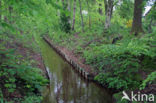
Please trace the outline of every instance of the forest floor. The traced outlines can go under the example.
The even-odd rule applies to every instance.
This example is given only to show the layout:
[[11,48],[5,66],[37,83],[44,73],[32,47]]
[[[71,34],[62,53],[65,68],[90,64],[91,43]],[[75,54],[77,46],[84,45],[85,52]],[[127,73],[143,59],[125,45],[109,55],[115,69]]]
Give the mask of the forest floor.
[[24,57],[30,57],[30,60],[34,60],[36,62],[32,65],[36,67],[37,67],[43,71],[43,74],[45,77],[46,73],[46,69],[45,69],[41,54],[31,50],[31,49],[26,48],[21,46],[18,46],[17,50],[19,53],[20,54]]
[[45,69],[41,54],[38,52],[32,50],[34,49],[26,47],[25,47],[21,44],[14,42],[14,43],[7,45],[8,50],[9,49],[13,49],[16,48],[16,52],[17,54],[22,56],[24,60],[25,59],[29,59],[29,61],[33,61],[33,62],[32,66],[36,67],[42,70],[43,71],[43,75],[46,76],[46,69]]

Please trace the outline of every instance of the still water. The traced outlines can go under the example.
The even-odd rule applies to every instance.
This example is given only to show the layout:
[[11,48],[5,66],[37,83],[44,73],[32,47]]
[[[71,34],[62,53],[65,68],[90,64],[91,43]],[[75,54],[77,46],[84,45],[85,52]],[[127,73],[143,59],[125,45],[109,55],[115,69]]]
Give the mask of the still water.
[[85,80],[76,73],[70,65],[66,62],[43,40],[41,40],[39,44],[40,44],[41,49],[44,62],[46,67],[49,71],[50,81],[50,86],[43,91],[43,97],[44,95],[43,102],[41,103],[113,103],[112,98],[112,97],[108,91],[92,82],[89,82]]

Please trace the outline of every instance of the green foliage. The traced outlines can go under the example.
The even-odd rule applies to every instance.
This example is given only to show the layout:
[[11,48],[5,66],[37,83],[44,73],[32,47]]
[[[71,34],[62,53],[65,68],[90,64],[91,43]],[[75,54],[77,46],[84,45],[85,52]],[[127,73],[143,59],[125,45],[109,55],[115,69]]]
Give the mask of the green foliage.
[[[49,5],[46,4],[45,0],[39,0],[41,1],[35,0],[1,0],[0,3],[0,81],[1,79],[0,85],[1,89],[2,99],[4,99],[0,101],[6,102],[6,99],[10,98],[10,94],[15,94],[13,93],[20,92],[16,94],[26,96],[24,95],[31,96],[30,93],[34,94],[40,91],[41,87],[47,84],[48,80],[44,78],[39,68],[32,66],[33,62],[30,61],[31,57],[29,57],[31,53],[27,53],[25,50],[31,51],[37,53],[39,50],[34,41],[35,39],[35,35],[39,35],[47,33],[47,32],[51,30],[46,30],[49,28],[55,27],[56,30],[58,22],[52,25],[51,23],[52,23],[57,19],[53,17],[55,20],[51,19],[49,19],[53,14],[55,10]],[[22,52],[24,56],[19,56],[19,51],[23,51]],[[15,48],[13,49],[10,48]]]
[[142,83],[140,87],[140,89],[144,89],[145,88],[147,84],[151,84],[156,82],[156,71],[154,72],[153,72],[150,74],[148,76]]
[[156,54],[155,53],[155,48],[153,51],[149,45],[149,43],[152,43],[153,39],[149,39],[149,37],[143,37],[139,40],[136,38],[130,38],[126,37],[123,41],[115,45],[109,44],[96,47],[98,46],[96,46],[90,47],[92,51],[92,52],[87,50],[87,51],[84,52],[84,56],[86,60],[86,63],[93,65],[94,68],[96,68],[96,70],[100,71],[99,75],[96,76],[95,80],[99,81],[101,84],[106,85],[108,84],[108,87],[112,88],[123,89],[133,89],[139,87],[141,83],[140,81],[142,81],[141,76],[138,72],[141,70],[149,71],[154,69],[155,65],[156,65],[154,61],[155,61]]
[[[16,54],[15,50],[11,50],[10,47],[16,48],[19,47],[30,49],[33,51],[39,51],[34,41],[36,37],[43,35],[48,34],[53,41],[59,45],[67,47],[72,50],[76,53],[85,58],[86,63],[94,67],[94,71],[98,74],[95,78],[95,80],[99,81],[101,84],[106,85],[111,88],[124,89],[133,89],[141,86],[141,90],[149,83],[155,79],[155,72],[153,72],[155,68],[156,52],[155,46],[156,44],[156,28],[154,27],[155,19],[155,4],[152,8],[147,17],[143,18],[143,24],[145,29],[145,33],[150,31],[150,34],[143,35],[142,34],[136,37],[129,35],[133,14],[133,0],[123,0],[119,6],[116,0],[115,1],[114,5],[116,5],[112,16],[111,23],[111,27],[106,31],[104,31],[105,15],[104,5],[102,0],[88,0],[89,9],[86,0],[81,0],[82,4],[82,10],[88,11],[88,14],[83,14],[84,20],[85,32],[81,33],[81,24],[79,3],[76,3],[75,31],[71,32],[71,27],[70,22],[72,21],[73,11],[73,0],[64,0],[64,5],[61,0],[0,0],[1,3],[0,8],[0,74],[1,84],[0,82],[1,93],[3,98],[4,90],[8,92],[13,92],[17,89],[23,90],[26,94],[30,92],[38,90],[47,83],[47,80],[42,76],[40,71],[36,68],[31,66],[31,61],[22,59],[26,57],[21,57]],[[24,103],[30,103],[34,101],[39,102],[36,96],[27,96],[23,102]],[[123,40],[118,40],[116,44],[111,44],[113,38],[119,35],[123,35]],[[139,71],[144,72],[151,75],[149,75],[146,80],[143,80]],[[99,3],[103,5],[99,8],[101,8],[103,13],[101,16],[98,11],[99,7]],[[67,10],[67,3],[70,8],[72,10]],[[0,100],[4,101],[5,97]],[[150,25],[150,20],[152,22]]]
[[41,103],[42,98],[43,97],[34,95],[32,96],[26,96],[25,95],[24,100],[21,101],[21,103]]
[[1,68],[0,73],[0,77],[2,81],[1,83],[3,84],[0,84],[4,86],[1,88],[5,88],[8,89],[8,92],[14,92],[14,91],[16,87],[15,82],[16,80],[14,74],[15,76],[16,72],[13,68],[17,65],[12,61],[17,59],[15,57],[14,55],[13,57],[14,50],[11,50],[7,51],[0,51],[0,59],[1,57],[0,61],[0,65],[1,63],[0,68]]
[[[113,13],[111,21],[111,27],[106,31],[104,31],[104,25],[105,17],[97,12],[98,5],[93,5],[96,2],[89,2],[89,4],[93,6],[90,10],[91,20],[91,27],[89,27],[89,15],[83,15],[84,18],[85,32],[81,33],[77,33],[81,30],[81,21],[80,17],[79,12],[76,12],[76,21],[75,28],[76,34],[75,32],[71,33],[74,35],[67,34],[62,31],[55,30],[55,32],[50,35],[52,40],[62,46],[62,45],[66,47],[70,50],[74,50],[75,53],[84,58],[86,63],[93,66],[94,72],[99,73],[95,78],[99,82],[104,85],[108,85],[109,88],[124,89],[134,89],[139,87],[143,81],[142,76],[139,72],[145,72],[149,73],[153,71],[155,67],[156,49],[153,47],[151,47],[155,45],[155,29],[153,26],[152,30],[153,30],[151,34],[144,35],[142,34],[137,37],[130,35],[130,30],[132,26],[133,6],[134,2],[126,0],[120,5],[116,5],[116,9]],[[122,36],[123,38],[122,40],[118,40],[116,44],[110,44],[114,38],[118,36]],[[89,8],[86,8],[84,3],[82,6],[83,10],[87,10]],[[125,12],[129,10],[129,13]]]
[[[122,4],[119,6],[117,6],[118,11],[117,9],[117,11],[121,17],[127,19],[127,20],[132,19],[133,13],[133,6],[134,8],[133,1],[131,0],[124,0]],[[128,14],[127,12],[128,10]]]
[[19,69],[18,68],[18,73],[17,74],[20,78],[21,79],[24,81],[25,81],[24,86],[26,89],[33,91],[36,89],[40,90],[42,86],[43,86],[48,83],[48,80],[44,78],[41,74],[41,73],[40,69],[36,68],[29,67],[25,68],[23,70]]
[[69,33],[71,28],[69,21],[69,18],[71,17],[67,16],[64,12],[62,13],[61,14],[60,19],[61,19],[60,23],[61,29],[62,30],[67,33]]
[[70,20],[70,15],[68,14],[70,14],[68,10],[67,12],[67,5],[68,4],[64,3],[63,10],[61,10],[60,20],[60,24],[61,30],[67,33],[69,33],[71,29]]
[[[89,64],[89,65],[93,66],[95,72],[98,74],[95,79],[101,83],[101,84],[106,85],[111,88],[124,89],[134,89],[139,87],[143,81],[142,72],[149,74],[154,71],[155,67],[155,62],[156,55],[155,42],[156,38],[155,33],[156,30],[154,26],[155,20],[155,16],[154,5],[147,17],[143,18],[143,24],[145,29],[145,34],[140,34],[138,37],[130,35],[133,19],[134,1],[132,0],[125,0],[121,2],[115,1],[114,3],[115,7],[111,20],[111,25],[108,30],[104,31],[105,18],[105,14],[103,1],[100,0],[96,1],[92,1],[88,0],[89,8],[86,1],[82,1],[82,10],[88,12],[88,14],[83,14],[85,29],[82,34],[80,26],[81,28],[80,8],[78,4],[76,4],[75,31],[73,31],[68,34],[70,29],[69,23],[69,19],[68,17],[73,15],[72,11],[73,9],[73,5],[69,5],[71,10],[71,11],[67,12],[67,8],[63,8],[64,10],[60,8],[53,6],[51,10],[56,10],[52,16],[56,21],[52,23],[55,25],[53,28],[48,28],[50,34],[48,34],[55,43],[61,46],[64,46],[70,50],[74,51],[74,53],[78,54],[81,58],[85,59],[85,63]],[[118,40],[115,44],[111,44],[113,39],[119,36],[124,37],[120,40]],[[151,33],[147,34],[149,27],[149,25],[152,18],[153,22],[151,26]],[[99,3],[103,6],[99,8],[101,8],[103,13],[101,16],[98,11],[99,7]],[[62,6],[62,2],[58,0],[57,5]],[[54,15],[59,15],[61,11],[60,18]],[[62,29],[58,29],[59,26]],[[74,2],[70,1],[71,4]],[[57,29],[54,28],[57,27]],[[90,22],[89,20],[90,17]]]
[[0,103],[41,103],[42,99],[42,97],[37,95],[32,94],[31,96],[24,96],[24,98],[14,98],[10,101],[3,100],[5,99],[3,98],[0,99]]
[[[48,82],[48,80],[44,78],[41,74],[41,72],[38,68],[34,68],[30,66],[27,65],[31,65],[26,62],[19,60],[22,58],[18,58],[21,56],[14,55],[15,50],[13,49],[11,49],[7,50],[0,50],[0,76],[1,84],[0,82],[2,92],[0,93],[2,98],[3,98],[3,94],[7,92],[10,93],[12,93],[19,88],[23,90],[19,92],[25,91],[24,92],[25,95],[30,92],[34,92],[35,90],[39,91],[41,88],[41,86],[43,86],[47,84]],[[4,98],[6,98],[5,96]]]

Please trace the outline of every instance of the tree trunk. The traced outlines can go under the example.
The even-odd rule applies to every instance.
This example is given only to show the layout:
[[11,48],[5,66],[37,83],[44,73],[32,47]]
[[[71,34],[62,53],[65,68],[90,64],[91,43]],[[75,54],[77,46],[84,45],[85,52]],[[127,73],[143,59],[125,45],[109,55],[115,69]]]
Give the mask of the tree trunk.
[[81,22],[82,30],[84,33],[84,25],[82,12],[81,0],[79,0],[80,12],[81,18]]
[[70,0],[65,1],[67,2],[67,9],[69,13],[68,19],[68,23],[70,24],[71,27],[71,14],[70,16],[71,12],[71,5]]
[[88,12],[89,18],[89,28],[91,28],[91,22],[90,9],[88,0],[87,1]]
[[143,0],[135,0],[134,7],[134,12],[133,21],[132,28],[131,32],[135,34],[136,36],[139,32],[143,32],[142,25],[142,11],[143,7],[142,3],[143,5]]
[[105,24],[105,29],[108,29],[110,27],[112,14],[113,10],[113,8],[114,4],[113,6],[114,0],[104,0],[105,6],[105,17],[106,15]]
[[74,0],[73,6],[74,4],[73,11],[73,21],[72,26],[72,30],[74,30],[75,26],[75,19],[76,7],[76,0]]

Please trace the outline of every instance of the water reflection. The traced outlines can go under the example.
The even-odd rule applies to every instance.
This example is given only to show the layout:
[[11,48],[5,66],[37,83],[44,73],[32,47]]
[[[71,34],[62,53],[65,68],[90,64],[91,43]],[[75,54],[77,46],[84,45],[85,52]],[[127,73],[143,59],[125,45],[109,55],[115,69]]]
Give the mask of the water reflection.
[[44,61],[45,64],[47,69],[49,70],[50,78],[50,84],[49,88],[46,89],[43,94],[44,94],[44,98],[43,103],[113,103],[112,100],[112,96],[103,88],[101,88],[95,84],[91,82],[88,82],[79,77],[77,73],[73,70],[71,66],[67,63],[58,55],[50,48],[48,44],[43,41],[41,41],[40,44]]

